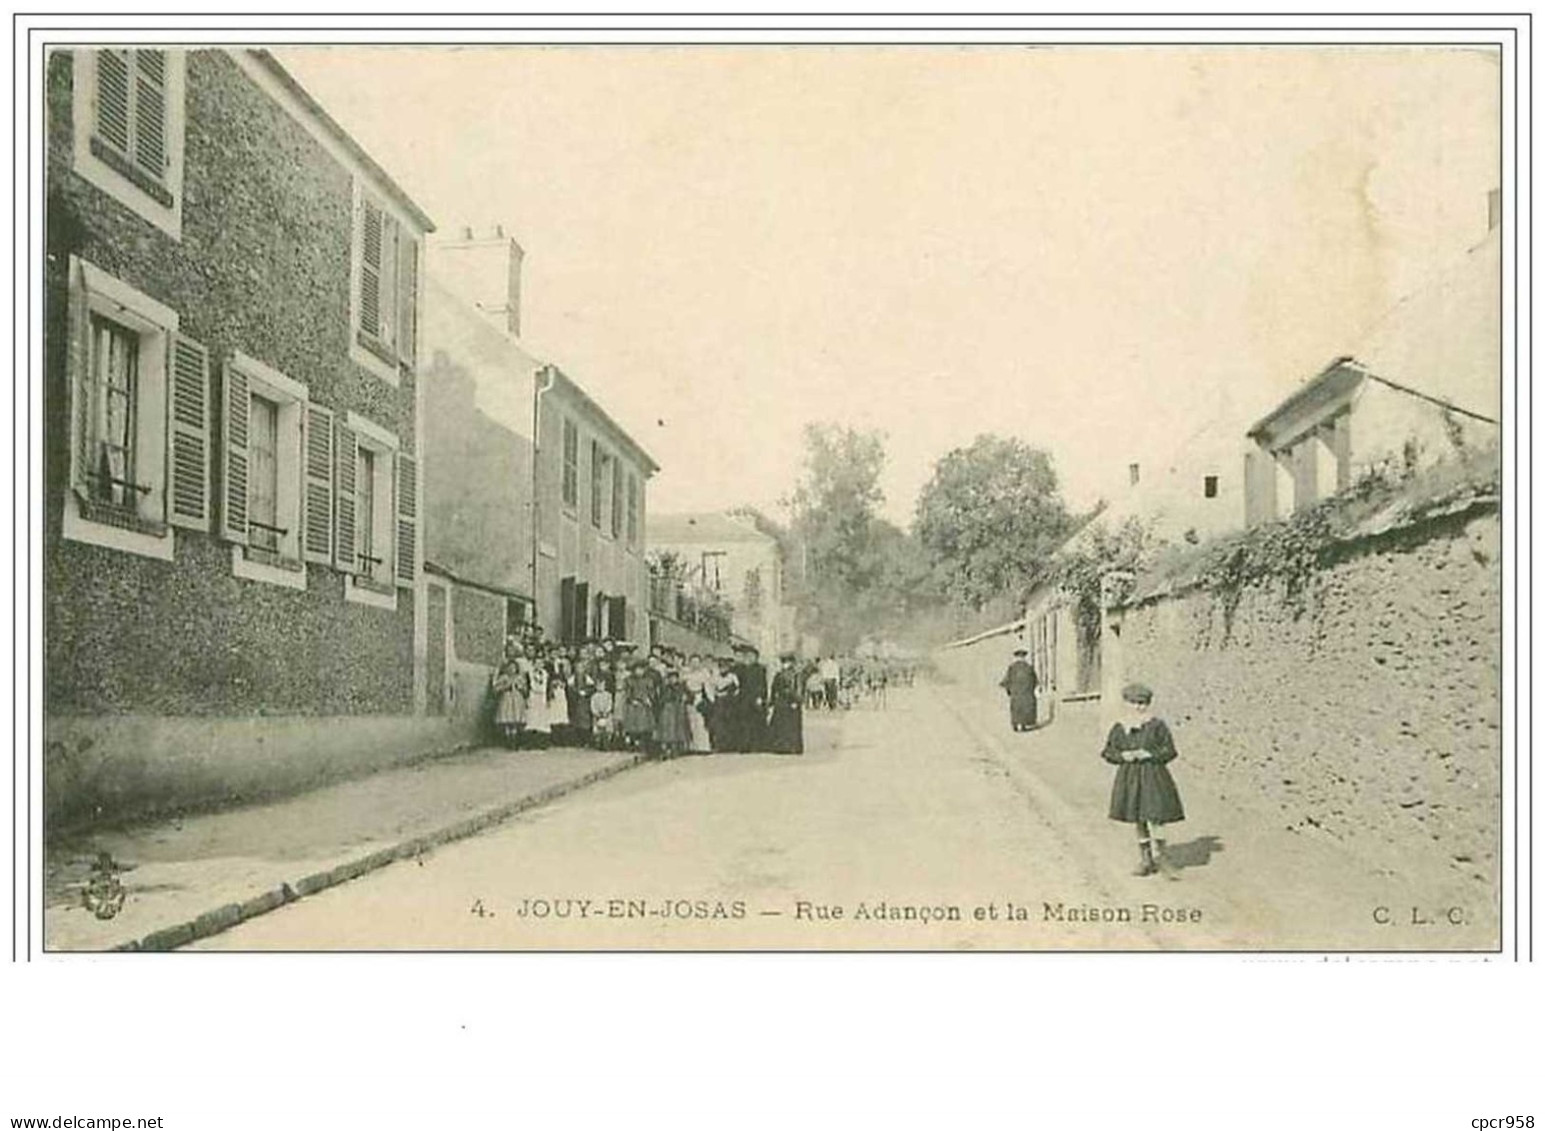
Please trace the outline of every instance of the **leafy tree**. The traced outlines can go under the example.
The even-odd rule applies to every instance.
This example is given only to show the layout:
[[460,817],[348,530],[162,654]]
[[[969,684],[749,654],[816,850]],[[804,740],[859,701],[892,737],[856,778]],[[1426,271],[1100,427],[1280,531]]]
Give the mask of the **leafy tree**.
[[936,463],[934,474],[919,496],[913,529],[950,596],[977,609],[998,595],[1023,588],[1038,576],[1072,528],[1072,520],[1060,496],[1056,474],[1048,454],[1017,439],[980,434],[969,447],[953,450]]
[[803,545],[807,585],[851,591],[863,587],[872,525],[885,498],[878,482],[886,460],[883,433],[830,424],[808,424],[803,432],[806,450],[804,473],[789,501],[795,533]]

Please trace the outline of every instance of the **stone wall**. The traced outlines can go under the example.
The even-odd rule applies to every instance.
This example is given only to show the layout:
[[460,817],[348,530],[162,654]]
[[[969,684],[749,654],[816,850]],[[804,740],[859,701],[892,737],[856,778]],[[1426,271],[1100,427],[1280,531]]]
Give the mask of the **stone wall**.
[[[178,529],[173,562],[164,562],[61,538],[61,518],[69,477],[66,354],[69,256],[78,255],[178,311],[183,332],[209,347],[213,365],[237,349],[307,384],[314,402],[340,410],[352,409],[395,432],[404,452],[414,452],[414,377],[406,370],[395,388],[349,359],[352,178],[307,131],[254,85],[223,50],[194,50],[187,55],[187,118],[182,238],[174,239],[72,171],[71,53],[58,51],[49,59],[45,353],[45,696],[50,717],[99,714],[234,715],[240,714],[377,715],[413,712],[414,591],[399,588],[395,611],[344,602],[342,573],[310,562],[304,592],[233,577],[230,547],[212,534]],[[221,429],[217,376],[212,436]],[[218,442],[211,495],[220,498]]]
[[1189,762],[1204,758],[1230,798],[1294,829],[1319,830],[1370,862],[1403,874],[1433,874],[1432,868],[1493,889],[1500,872],[1501,623],[1500,524],[1495,511],[1469,511],[1347,545],[1298,599],[1279,587],[1246,588],[1233,608],[1218,594],[1200,591],[1138,605],[1121,613],[1117,648],[1122,677],[1152,684],[1158,712],[1171,721]]
[[52,840],[84,828],[258,802],[445,753],[482,740],[477,680],[468,679],[467,709],[444,719],[427,716],[186,718],[126,715],[53,718],[48,723],[44,752],[44,832]]

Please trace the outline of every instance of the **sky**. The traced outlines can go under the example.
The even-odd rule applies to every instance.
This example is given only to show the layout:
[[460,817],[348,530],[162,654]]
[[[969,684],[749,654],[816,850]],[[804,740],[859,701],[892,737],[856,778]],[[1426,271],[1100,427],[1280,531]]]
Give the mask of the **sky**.
[[1016,436],[1051,453],[1069,503],[1082,507],[1117,490],[1130,462],[1159,459],[1201,426],[1239,431],[1364,335],[1384,310],[1484,237],[1487,191],[1500,183],[1498,56],[1455,48],[1128,47],[678,47],[285,48],[275,54],[447,233],[502,224],[525,248],[522,343],[582,383],[662,464],[648,492],[653,512],[778,505],[799,476],[805,422],[834,421],[887,434],[886,515],[905,525],[936,459],[985,432]]

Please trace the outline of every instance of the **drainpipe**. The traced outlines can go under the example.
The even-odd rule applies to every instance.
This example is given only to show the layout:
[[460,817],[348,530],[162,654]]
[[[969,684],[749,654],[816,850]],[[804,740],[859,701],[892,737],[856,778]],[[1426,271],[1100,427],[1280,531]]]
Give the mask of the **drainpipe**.
[[531,515],[532,539],[530,569],[531,581],[530,586],[534,623],[540,624],[538,572],[540,538],[538,474],[539,470],[541,403],[542,395],[551,390],[555,382],[556,370],[552,365],[543,365],[537,371],[538,382],[533,395],[531,477]]

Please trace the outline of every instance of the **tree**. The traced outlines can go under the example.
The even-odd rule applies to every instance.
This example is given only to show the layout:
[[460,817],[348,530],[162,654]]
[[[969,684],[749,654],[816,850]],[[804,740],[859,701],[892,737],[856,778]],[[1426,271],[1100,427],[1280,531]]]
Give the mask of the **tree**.
[[806,451],[804,472],[789,502],[793,515],[794,532],[803,544],[807,585],[851,591],[863,586],[871,526],[884,499],[878,480],[885,463],[884,434],[831,424],[807,424],[804,433]]
[[913,528],[950,596],[977,609],[996,596],[1027,586],[1045,569],[1050,557],[1072,528],[1071,518],[1060,496],[1056,474],[1048,454],[1017,439],[980,434],[969,447],[953,450],[938,461],[932,478],[919,495]]

